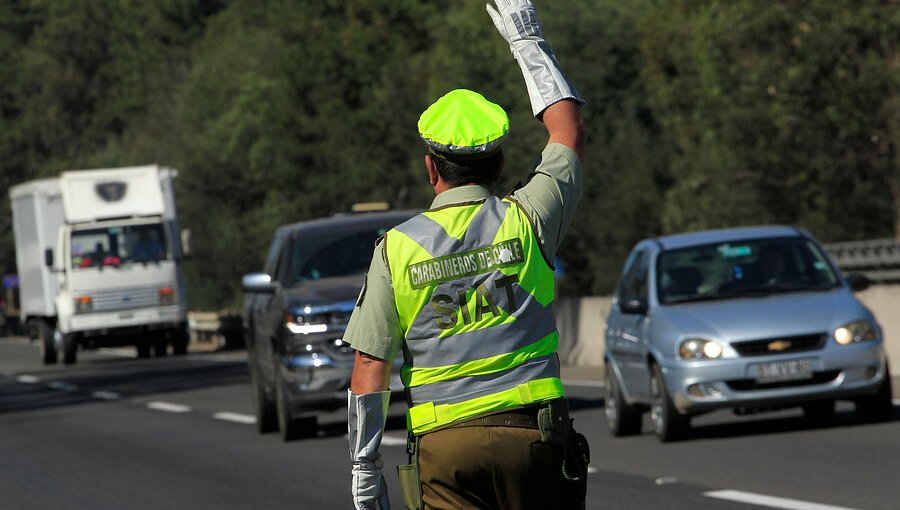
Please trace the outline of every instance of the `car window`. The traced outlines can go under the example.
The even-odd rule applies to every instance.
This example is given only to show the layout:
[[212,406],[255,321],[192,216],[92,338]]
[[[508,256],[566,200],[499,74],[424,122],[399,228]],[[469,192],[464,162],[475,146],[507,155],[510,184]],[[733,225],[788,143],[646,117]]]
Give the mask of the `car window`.
[[648,261],[648,254],[644,251],[639,251],[632,254],[627,262],[619,288],[618,297],[620,301],[637,298],[647,299],[647,271],[649,266]]
[[278,264],[278,260],[284,244],[285,236],[283,235],[276,235],[267,255],[263,271],[271,276],[275,276],[276,269]]
[[793,292],[804,290],[825,290],[836,286],[839,281],[837,275],[816,243],[808,239],[799,237],[761,239],[704,245],[662,252],[658,258],[657,278],[656,282],[660,303],[667,304],[689,301],[729,298],[754,293]]
[[301,233],[292,240],[287,278],[289,284],[325,278],[363,274],[368,270],[376,240],[387,232],[394,225],[374,226],[368,224],[353,230],[344,229],[337,231],[320,231],[308,234]]

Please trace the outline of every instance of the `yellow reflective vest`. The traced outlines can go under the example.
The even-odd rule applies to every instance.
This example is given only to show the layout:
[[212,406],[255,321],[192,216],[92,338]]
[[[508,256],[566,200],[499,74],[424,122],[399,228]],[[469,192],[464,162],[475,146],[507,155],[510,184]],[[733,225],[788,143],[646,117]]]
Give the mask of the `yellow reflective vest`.
[[559,361],[556,353],[559,337],[552,312],[554,293],[553,271],[541,253],[539,243],[526,214],[514,200],[491,197],[477,202],[456,204],[428,211],[388,231],[385,246],[400,323],[405,335],[402,378],[410,405],[406,420],[409,431],[418,434],[471,417],[562,397],[565,393],[559,377]]

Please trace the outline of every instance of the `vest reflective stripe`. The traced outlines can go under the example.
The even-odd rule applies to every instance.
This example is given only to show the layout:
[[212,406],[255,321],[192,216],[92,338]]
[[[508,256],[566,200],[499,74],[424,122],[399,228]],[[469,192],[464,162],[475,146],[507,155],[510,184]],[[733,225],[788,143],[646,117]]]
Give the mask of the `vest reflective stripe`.
[[[405,334],[404,352],[405,362],[400,374],[412,403],[407,422],[412,433],[420,433],[445,424],[486,412],[524,405],[563,396],[556,353],[559,339],[552,313],[553,271],[545,262],[533,230],[524,213],[514,202],[491,197],[482,202],[455,205],[426,212],[387,232],[385,245],[401,327]],[[537,392],[527,391],[535,381],[542,381]],[[440,409],[431,417],[423,408]]]
[[564,389],[561,382],[557,377],[530,381],[501,392],[454,404],[435,404],[431,402],[412,407],[407,414],[407,427],[412,433],[417,434],[470,417],[522,406],[534,403],[558,398],[564,395]]
[[492,327],[491,334],[501,340],[494,342],[485,342],[481,330],[468,331],[459,333],[452,336],[452,344],[456,349],[446,349],[442,347],[446,339],[438,337],[424,338],[410,341],[415,343],[415,349],[418,353],[415,360],[417,367],[434,367],[465,362],[467,357],[486,358],[509,352],[522,343],[525,337],[543,337],[555,332],[555,324],[544,314],[532,313],[517,321],[508,322]]
[[[494,317],[490,324],[491,328],[515,322],[514,319],[523,318],[533,320],[535,315],[543,316],[552,326],[552,316],[542,313],[544,306],[537,302],[533,295],[517,285],[502,285],[502,290],[493,298],[497,307],[501,313],[499,317]],[[426,305],[415,318],[406,332],[407,338],[431,338],[462,334],[472,329],[465,327],[464,321],[453,328],[443,329],[439,325],[440,320],[436,320],[433,305]],[[448,296],[458,304],[460,297],[460,290],[464,291],[485,284],[490,288],[498,287],[498,282],[507,275],[498,271],[473,278],[463,279],[438,285],[432,292],[432,296]]]
[[523,380],[534,380],[555,377],[559,372],[559,365],[558,356],[553,354],[547,356],[533,359],[521,365],[503,372],[462,378],[429,384],[415,388],[418,398],[424,402],[431,402],[438,401],[449,404],[462,402],[467,400],[516,387]]

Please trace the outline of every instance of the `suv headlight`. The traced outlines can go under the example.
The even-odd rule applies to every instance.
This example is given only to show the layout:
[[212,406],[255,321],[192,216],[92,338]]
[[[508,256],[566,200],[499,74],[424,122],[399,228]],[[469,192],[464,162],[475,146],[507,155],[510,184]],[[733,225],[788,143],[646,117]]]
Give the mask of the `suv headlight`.
[[847,345],[860,342],[874,340],[879,337],[878,329],[873,323],[867,320],[858,320],[839,327],[834,330],[834,337],[838,344],[843,345]]
[[716,359],[721,357],[723,352],[722,346],[717,341],[694,338],[690,338],[681,342],[678,353],[681,359],[686,360],[693,360]]
[[315,319],[300,317],[288,312],[286,315],[286,327],[291,333],[308,335],[309,334],[328,332],[328,325]]

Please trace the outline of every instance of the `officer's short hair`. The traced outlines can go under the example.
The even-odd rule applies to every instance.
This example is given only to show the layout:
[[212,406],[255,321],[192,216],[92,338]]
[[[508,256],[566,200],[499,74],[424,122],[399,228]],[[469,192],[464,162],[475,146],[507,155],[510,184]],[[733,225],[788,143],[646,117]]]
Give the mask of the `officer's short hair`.
[[448,157],[434,153],[432,159],[441,178],[449,185],[454,187],[469,184],[479,184],[490,188],[499,181],[500,173],[504,157],[501,150],[497,150],[491,155],[480,158],[464,158]]

